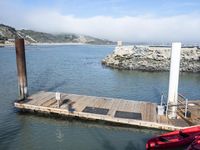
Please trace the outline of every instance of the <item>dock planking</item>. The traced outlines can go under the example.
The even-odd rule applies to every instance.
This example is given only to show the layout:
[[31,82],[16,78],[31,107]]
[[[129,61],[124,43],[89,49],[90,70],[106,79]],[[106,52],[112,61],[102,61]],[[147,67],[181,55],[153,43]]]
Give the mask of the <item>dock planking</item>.
[[189,126],[182,120],[177,120],[171,121],[165,116],[158,116],[156,110],[157,104],[148,102],[121,99],[113,98],[100,97],[80,95],[64,93],[61,93],[61,103],[60,108],[55,98],[55,92],[46,92],[42,91],[28,97],[26,101],[19,101],[15,102],[15,108],[23,109],[34,112],[55,113],[59,115],[63,115],[83,118],[91,120],[101,120],[114,123],[121,124],[137,126],[148,128],[153,128],[167,130],[174,130]]

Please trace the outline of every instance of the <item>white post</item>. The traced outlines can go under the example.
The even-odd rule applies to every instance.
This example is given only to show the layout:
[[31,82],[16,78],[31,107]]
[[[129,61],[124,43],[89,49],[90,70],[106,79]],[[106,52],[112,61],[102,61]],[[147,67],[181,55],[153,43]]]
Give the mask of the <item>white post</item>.
[[168,111],[168,117],[171,118],[176,118],[177,116],[176,112],[177,108],[178,91],[179,74],[180,63],[181,55],[181,43],[172,43],[171,55],[170,72],[169,81],[168,98],[168,106],[169,104]]
[[122,41],[117,41],[117,46],[120,47],[122,46]]
[[61,94],[62,93],[56,92],[55,95],[55,97],[57,101],[58,109],[60,106]]

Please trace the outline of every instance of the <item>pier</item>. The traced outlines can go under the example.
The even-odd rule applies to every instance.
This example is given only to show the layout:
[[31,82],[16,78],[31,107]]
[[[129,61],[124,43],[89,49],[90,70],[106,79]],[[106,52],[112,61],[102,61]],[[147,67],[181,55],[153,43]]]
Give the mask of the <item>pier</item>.
[[[21,110],[25,110],[27,111],[43,113],[51,115],[51,114],[55,114],[63,116],[77,117],[81,119],[94,120],[99,120],[118,124],[136,126],[141,127],[158,129],[167,130],[175,130],[190,126],[185,120],[180,117],[176,119],[170,119],[165,115],[158,115],[156,109],[158,104],[147,102],[121,99],[101,97],[90,96],[71,94],[65,93],[61,93],[61,101],[56,100],[56,92],[49,92],[41,91],[28,97],[24,100],[14,102],[15,107]],[[196,101],[196,103],[200,104],[200,101]]]

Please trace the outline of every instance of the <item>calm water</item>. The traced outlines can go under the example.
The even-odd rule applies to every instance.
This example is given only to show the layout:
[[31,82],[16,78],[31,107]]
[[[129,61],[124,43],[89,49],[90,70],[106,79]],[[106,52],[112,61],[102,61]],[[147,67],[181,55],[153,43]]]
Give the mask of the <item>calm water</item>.
[[[114,127],[100,123],[89,123],[72,120],[64,120],[18,113],[13,107],[13,101],[18,97],[17,88],[17,84],[15,52],[14,47],[8,47],[4,48],[0,48],[0,149],[33,150],[40,149],[79,150],[134,150],[145,149],[145,143],[149,137],[160,133],[160,131],[122,127]],[[59,91],[80,94],[111,97],[159,102],[161,92],[167,93],[168,83],[168,73],[152,73],[133,71],[119,71],[103,67],[100,62],[106,55],[112,51],[114,47],[110,46],[34,46],[30,47],[26,47],[29,93],[31,94],[40,90]],[[180,86],[179,91],[187,97],[191,99],[200,99],[200,74],[182,73],[180,80]]]

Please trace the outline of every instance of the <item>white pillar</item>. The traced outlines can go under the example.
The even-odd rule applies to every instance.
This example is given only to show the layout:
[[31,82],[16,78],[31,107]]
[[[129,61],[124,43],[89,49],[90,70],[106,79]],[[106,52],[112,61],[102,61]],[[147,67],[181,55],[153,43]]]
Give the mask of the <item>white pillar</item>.
[[120,46],[118,47],[122,46],[122,41],[117,41],[117,46]]
[[55,97],[57,101],[58,109],[60,107],[61,95],[61,93],[57,92],[55,93]]
[[[178,93],[179,74],[180,63],[181,55],[181,43],[172,43],[171,55],[170,72],[169,81],[168,98],[168,106],[169,104],[168,113],[168,117],[171,118],[176,118],[177,116],[176,112],[177,108]],[[170,106],[171,105],[173,106]]]

